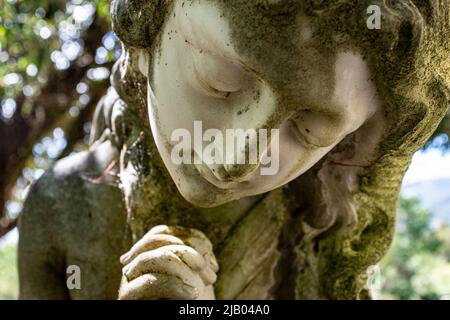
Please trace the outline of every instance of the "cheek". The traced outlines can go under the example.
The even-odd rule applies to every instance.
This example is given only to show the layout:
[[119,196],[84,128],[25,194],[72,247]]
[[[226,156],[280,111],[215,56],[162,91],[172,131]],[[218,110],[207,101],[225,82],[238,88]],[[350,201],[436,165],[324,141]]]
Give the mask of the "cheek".
[[300,141],[292,131],[291,127],[283,126],[280,132],[280,166],[282,175],[286,179],[290,180],[297,177],[307,171],[333,148],[339,141],[334,141],[334,143],[326,147],[318,147],[307,145],[302,141]]
[[338,55],[335,68],[336,79],[336,83],[333,101],[341,113],[341,117],[344,121],[343,128],[344,133],[347,134],[356,130],[367,120],[374,115],[379,108],[379,103],[377,98],[376,89],[370,78],[371,75],[367,64],[358,53],[344,52]]
[[325,148],[317,148],[307,147],[301,143],[299,141],[292,133],[292,129],[286,123],[280,128],[279,147],[278,159],[275,159],[272,153],[272,166],[278,165],[279,169],[274,175],[262,175],[258,172],[251,181],[250,188],[248,188],[254,192],[267,192],[284,185],[303,174],[308,170],[329,152],[335,145]]
[[192,125],[195,118],[195,110],[193,107],[198,104],[186,88],[180,69],[181,66],[187,63],[186,58],[178,54],[179,50],[179,44],[176,37],[171,37],[163,36],[159,50],[156,50],[160,53],[155,55],[152,67],[150,86],[155,98],[155,102],[151,108],[150,112],[158,120],[157,123],[160,128],[166,135],[170,135],[173,130],[180,128],[190,128],[189,123]]

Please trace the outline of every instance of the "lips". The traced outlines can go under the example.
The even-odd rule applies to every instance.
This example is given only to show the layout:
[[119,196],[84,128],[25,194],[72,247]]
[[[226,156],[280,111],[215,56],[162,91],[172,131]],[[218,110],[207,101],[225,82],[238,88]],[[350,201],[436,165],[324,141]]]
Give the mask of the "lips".
[[248,164],[228,165],[224,165],[224,168],[228,175],[229,176],[230,176],[233,181],[244,182],[249,180],[251,175],[260,167],[259,163],[255,164]]
[[206,180],[210,183],[219,188],[224,189],[231,189],[236,188],[246,182],[250,180],[252,175],[256,171],[260,164],[250,165],[231,165],[215,164],[209,165],[204,162],[200,164],[195,164],[195,167],[198,173]]
[[212,168],[204,163],[199,164],[195,164],[195,167],[199,174],[206,180],[213,185],[221,189],[232,189],[238,186],[240,182],[233,180],[231,176],[228,174],[223,165],[216,165]]

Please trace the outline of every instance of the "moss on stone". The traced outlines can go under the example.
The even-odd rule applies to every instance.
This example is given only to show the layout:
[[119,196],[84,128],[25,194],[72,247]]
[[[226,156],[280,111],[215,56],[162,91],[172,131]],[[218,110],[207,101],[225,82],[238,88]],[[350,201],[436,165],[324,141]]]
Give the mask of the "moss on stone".
[[[303,61],[312,61],[324,71],[333,69],[335,53],[341,50],[353,50],[361,53],[369,64],[383,104],[387,126],[381,143],[372,154],[373,160],[370,166],[347,173],[357,175],[357,187],[349,191],[356,206],[357,220],[351,231],[343,233],[336,228],[321,232],[303,230],[303,238],[295,246],[297,269],[296,298],[326,298],[343,299],[368,298],[367,291],[364,287],[366,268],[380,260],[388,248],[394,231],[396,204],[403,175],[414,152],[420,148],[434,131],[448,109],[450,77],[449,8],[448,1],[417,0],[413,1],[358,1],[232,0],[209,0],[219,6],[230,23],[233,39],[240,54],[255,65],[256,69],[265,71],[267,81],[279,92],[289,92],[289,82],[309,80],[311,71],[305,66],[300,73],[292,72],[302,68],[298,59],[291,58],[298,55]],[[134,186],[132,198],[128,199],[131,222],[137,237],[157,223],[190,225],[203,231],[220,247],[225,247],[228,240],[233,243],[231,228],[244,216],[253,214],[250,206],[246,213],[235,214],[229,220],[218,217],[225,211],[235,211],[242,205],[239,201],[216,209],[204,211],[194,207],[181,198],[162,163],[151,137],[151,133],[146,122],[145,79],[137,77],[135,47],[144,48],[153,52],[159,31],[173,1],[134,1],[132,13],[114,19],[116,31],[125,43],[130,58],[124,74],[117,86],[123,99],[130,105],[126,122],[130,124],[130,130],[124,140],[129,159],[139,174],[139,182]],[[291,36],[298,31],[297,19],[299,15],[311,25],[314,44],[307,48],[299,46],[299,40]],[[377,4],[382,8],[382,30],[370,30],[366,28],[367,6]],[[324,210],[334,205],[319,195],[315,204],[302,210],[308,213],[313,206]],[[334,80],[327,77],[322,79],[323,95],[329,95],[334,89]],[[278,96],[279,104],[291,107],[292,95],[286,94]],[[141,25],[128,17],[137,16],[142,13],[147,23]],[[328,163],[326,159],[310,172],[317,174]],[[306,85],[304,91],[296,92],[295,98],[308,94]],[[343,183],[345,174],[338,179],[327,183]],[[338,216],[348,216],[351,212],[339,212]],[[295,190],[301,198],[304,190]],[[270,63],[275,57],[278,63]],[[195,0],[184,1],[187,5]]]

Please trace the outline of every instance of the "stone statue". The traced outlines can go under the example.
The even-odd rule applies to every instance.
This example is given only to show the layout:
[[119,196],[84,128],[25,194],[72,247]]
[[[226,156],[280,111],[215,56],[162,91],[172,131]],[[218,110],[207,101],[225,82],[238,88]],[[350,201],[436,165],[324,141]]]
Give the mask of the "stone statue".
[[[113,70],[110,90],[96,109],[90,150],[61,160],[35,184],[26,203],[20,226],[19,261],[21,298],[94,299],[370,299],[366,270],[385,255],[394,234],[396,204],[403,175],[414,152],[424,145],[449,109],[450,83],[449,1],[426,0],[408,1],[232,0],[114,0],[111,5],[114,30],[123,43],[124,54]],[[248,132],[241,148],[227,148],[219,153],[219,135],[226,136],[229,129]],[[194,148],[173,152],[182,137],[191,136],[203,152],[209,141],[215,151],[208,160]],[[64,280],[69,265],[77,265],[81,271],[81,289],[69,290]],[[367,9],[371,4],[380,7],[380,29],[367,28]],[[251,132],[267,132],[266,143],[253,141],[261,137]],[[279,155],[274,172],[267,160]],[[254,162],[247,161],[254,148],[258,150]],[[206,140],[198,140],[198,123]]]

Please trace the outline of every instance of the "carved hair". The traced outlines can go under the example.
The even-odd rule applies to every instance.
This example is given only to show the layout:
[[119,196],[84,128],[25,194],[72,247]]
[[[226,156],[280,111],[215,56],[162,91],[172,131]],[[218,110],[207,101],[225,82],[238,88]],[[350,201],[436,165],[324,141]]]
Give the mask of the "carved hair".
[[[295,191],[298,184],[308,183],[315,186],[310,195],[310,211],[301,217],[303,241],[294,248],[309,260],[298,260],[298,287],[306,287],[313,281],[320,281],[323,292],[315,292],[316,296],[333,298],[339,293],[346,292],[349,298],[366,296],[362,285],[366,268],[375,263],[384,255],[392,239],[394,229],[396,205],[402,178],[414,152],[424,145],[448,110],[450,97],[450,45],[448,36],[450,32],[450,0],[371,0],[364,1],[342,0],[311,0],[307,1],[293,0],[208,0],[217,2],[232,19],[232,35],[244,51],[245,41],[239,37],[239,31],[245,25],[252,9],[275,16],[289,15],[300,10],[312,20],[315,36],[323,41],[323,48],[332,51],[339,47],[360,50],[368,62],[382,102],[387,122],[382,138],[373,148],[369,161],[356,158],[359,146],[365,143],[359,131],[350,135],[309,172],[290,184]],[[149,131],[146,122],[145,80],[137,70],[137,52],[142,49],[150,50],[156,47],[160,31],[174,1],[166,0],[113,0],[111,7],[114,30],[124,44],[124,56],[116,67],[112,82],[130,114],[142,124],[138,130]],[[382,13],[381,30],[369,30],[366,26],[368,5],[379,5]],[[120,141],[130,144],[139,136],[128,131]],[[106,128],[107,124],[100,124],[96,134]],[[303,297],[301,292],[297,292],[297,297]]]

